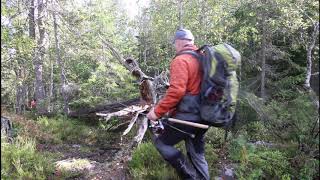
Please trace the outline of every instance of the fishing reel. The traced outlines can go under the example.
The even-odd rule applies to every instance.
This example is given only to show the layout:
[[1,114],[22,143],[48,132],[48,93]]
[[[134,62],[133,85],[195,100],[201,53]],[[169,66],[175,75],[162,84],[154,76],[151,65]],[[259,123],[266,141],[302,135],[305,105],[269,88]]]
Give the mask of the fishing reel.
[[195,138],[195,134],[190,133],[184,130],[180,129],[169,123],[167,118],[162,118],[157,121],[154,121],[148,120],[148,126],[151,130],[154,135],[157,136],[158,136],[164,132],[164,125],[165,123],[166,127],[171,128],[192,138]]
[[161,119],[160,120],[151,122],[151,120],[148,120],[148,126],[151,130],[153,134],[157,136],[163,133],[164,131],[164,127],[162,122]]

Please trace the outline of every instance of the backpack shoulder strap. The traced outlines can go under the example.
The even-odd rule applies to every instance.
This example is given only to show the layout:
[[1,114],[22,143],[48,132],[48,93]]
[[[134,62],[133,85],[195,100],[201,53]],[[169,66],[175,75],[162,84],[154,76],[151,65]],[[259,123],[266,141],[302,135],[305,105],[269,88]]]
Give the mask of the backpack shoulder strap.
[[208,51],[210,46],[211,45],[204,45],[199,48],[200,49],[194,50],[186,50],[178,53],[174,56],[176,57],[183,54],[189,54],[193,56],[199,60],[201,59],[202,55],[199,53],[204,50]]
[[188,54],[193,56],[197,59],[199,60],[200,59],[200,55],[197,51],[196,49],[196,51],[190,50],[185,50],[187,51],[183,51],[176,54],[175,57],[177,57],[184,54]]

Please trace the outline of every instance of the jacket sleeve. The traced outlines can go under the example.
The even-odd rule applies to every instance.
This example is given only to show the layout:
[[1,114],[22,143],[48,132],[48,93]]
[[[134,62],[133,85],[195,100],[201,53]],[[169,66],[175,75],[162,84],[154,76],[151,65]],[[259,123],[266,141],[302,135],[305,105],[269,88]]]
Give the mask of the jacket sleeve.
[[163,99],[156,105],[155,110],[155,114],[156,114],[158,118],[162,117],[163,115],[171,110],[176,106],[186,93],[188,78],[188,69],[187,62],[186,62],[182,59],[175,58],[172,62],[170,66],[170,85],[166,92],[166,93]]

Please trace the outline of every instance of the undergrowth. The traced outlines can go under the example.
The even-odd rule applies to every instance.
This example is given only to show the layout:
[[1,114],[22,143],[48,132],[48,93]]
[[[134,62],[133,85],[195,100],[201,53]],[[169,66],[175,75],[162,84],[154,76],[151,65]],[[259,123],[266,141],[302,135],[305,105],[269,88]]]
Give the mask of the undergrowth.
[[[132,159],[129,163],[130,172],[134,179],[156,179],[160,180],[167,179],[179,180],[178,176],[174,169],[164,160],[151,142],[142,143],[132,154]],[[212,176],[219,172],[216,168],[218,161],[218,156],[215,152],[211,144],[207,144],[205,148],[206,154],[206,160],[208,161],[208,165],[210,170],[210,175]],[[186,155],[186,153],[183,142],[176,144],[176,148]]]
[[178,179],[178,178],[174,171],[162,158],[154,146],[151,142],[146,142],[148,143],[143,143],[134,151],[132,155],[132,159],[129,163],[129,166],[130,172],[134,179],[167,179]]
[[[319,176],[319,160],[309,155],[302,153],[297,150],[297,145],[293,143],[282,144],[278,142],[273,143],[266,141],[272,146],[260,145],[253,143],[261,138],[267,140],[267,133],[264,128],[260,123],[256,122],[255,123],[248,125],[254,127],[255,131],[237,136],[231,134],[225,143],[224,140],[224,130],[216,128],[211,128],[206,134],[206,159],[208,163],[210,176],[212,179],[219,176],[223,167],[221,163],[232,166],[234,170],[234,178],[242,180],[269,179],[279,179],[283,180],[296,179],[304,179],[308,180],[317,179]],[[151,142],[147,142],[140,145],[133,153],[132,159],[129,163],[130,172],[135,179],[179,179],[173,168],[166,162],[162,158],[159,153]],[[181,150],[185,155],[184,143],[179,143],[176,147]],[[224,154],[216,153],[221,151],[222,146],[226,151],[226,160]]]
[[[75,119],[71,119],[61,115],[49,118],[47,117],[39,117],[36,119],[31,119],[5,111],[1,115],[7,117],[13,122],[13,129],[14,135],[13,140],[10,144],[5,137],[1,136],[1,175],[2,179],[47,179],[55,176],[56,171],[55,162],[60,160],[62,153],[50,153],[42,149],[42,144],[60,145],[69,144],[78,144],[95,145],[103,143],[107,145],[115,138],[112,133],[107,132],[102,128],[95,126],[91,126],[84,122]],[[77,176],[68,172],[61,172],[59,175],[59,179],[63,179]],[[90,148],[81,147],[83,152],[91,152]]]
[[59,116],[51,118],[43,117],[38,118],[36,122],[40,127],[43,132],[48,132],[46,133],[52,134],[52,143],[84,143],[91,144],[95,143],[96,139],[96,131],[94,128],[87,125],[83,122],[71,119],[64,116]]
[[56,156],[51,153],[38,152],[36,148],[36,141],[33,139],[20,136],[17,136],[12,143],[8,143],[2,136],[1,141],[1,179],[46,179],[54,173],[54,168],[53,163]]
[[273,147],[258,146],[247,142],[247,140],[244,136],[240,136],[231,141],[228,147],[229,151],[229,157],[235,164],[236,162],[235,173],[237,178],[245,180],[250,179],[280,179],[284,180],[291,179],[315,179],[319,174],[318,166],[320,161],[304,154],[292,154],[292,147],[286,145],[286,148],[277,147],[271,148]]

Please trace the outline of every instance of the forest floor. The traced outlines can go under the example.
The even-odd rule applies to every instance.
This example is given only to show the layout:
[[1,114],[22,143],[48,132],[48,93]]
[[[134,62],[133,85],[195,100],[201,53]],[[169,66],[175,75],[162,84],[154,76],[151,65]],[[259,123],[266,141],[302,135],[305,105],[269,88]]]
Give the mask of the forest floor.
[[[88,143],[88,137],[77,137],[87,131],[85,131],[79,127],[89,128],[85,125],[77,126],[66,124],[62,124],[51,131],[47,127],[43,127],[44,123],[39,120],[35,120],[4,111],[2,111],[0,116],[4,116],[12,120],[14,127],[20,126],[21,135],[37,139],[36,149],[40,152],[46,153],[48,152],[56,155],[53,162],[55,169],[54,174],[48,179],[75,179],[80,180],[85,179],[122,180],[126,180],[133,179],[129,172],[128,163],[131,159],[132,147],[132,137],[128,136],[120,136],[121,132],[108,133],[101,131],[97,131],[95,126],[90,127],[89,130],[94,132],[94,137],[89,141],[94,141],[94,143]],[[233,177],[233,169],[226,157],[225,151],[222,147],[221,150],[217,153],[219,157],[216,166],[219,176],[214,177],[215,180],[225,179],[224,177]],[[57,138],[63,127],[65,131],[71,131],[64,138],[59,137],[58,143],[53,141],[52,138]],[[53,123],[49,127],[54,126],[54,119],[47,119],[49,123]]]
[[131,139],[124,137],[122,138],[117,138],[109,143],[101,144],[89,145],[85,143],[71,144],[51,145],[39,145],[39,150],[41,149],[44,151],[62,154],[61,158],[55,163],[56,171],[53,179],[59,178],[60,175],[64,174],[63,177],[67,174],[68,179],[77,179],[104,180],[127,180],[131,179],[128,167],[128,161],[130,160],[132,151],[131,144]]
[[64,173],[63,177],[67,175],[68,179],[95,179],[118,180],[130,179],[129,172],[127,167],[127,163],[130,158],[131,150],[127,144],[118,142],[109,146],[110,147],[104,146],[99,147],[95,146],[89,146],[85,144],[73,144],[51,145],[43,145],[39,144],[37,148],[41,151],[45,151],[62,154],[61,158],[55,163],[56,170],[53,179],[59,178]]
[[[15,114],[5,111],[1,111],[1,116],[9,118],[12,121],[14,129],[17,129],[19,136],[37,139],[36,148],[39,152],[46,153],[48,152],[55,155],[54,161],[55,171],[53,175],[48,178],[51,179],[86,179],[121,180],[131,179],[127,164],[131,157],[132,148],[131,143],[132,139],[129,137],[121,137],[119,133],[109,133],[108,136],[114,136],[108,139],[105,134],[107,134],[100,131],[94,131],[95,127],[90,127],[90,131],[94,132],[95,143],[88,143],[87,139],[77,139],[73,136],[68,139],[74,139],[76,143],[73,143],[66,141],[53,142],[52,138],[56,138],[57,136],[61,136],[61,130],[56,131],[56,134],[47,131],[38,120],[33,120],[24,116]],[[72,131],[77,131],[78,126],[74,126]],[[70,130],[70,123],[69,126],[64,127],[66,132],[69,127]],[[53,123],[54,119],[49,119],[50,123]],[[95,141],[100,138],[99,142]]]
[[[108,147],[107,146],[101,147],[91,147],[84,144],[78,144],[50,145],[45,145],[38,148],[42,150],[57,153],[62,153],[63,155],[60,160],[56,162],[56,171],[54,177],[59,177],[61,174],[61,170],[69,172],[70,179],[92,179],[99,180],[97,179],[110,180],[128,180],[132,179],[129,172],[128,166],[128,162],[131,158],[131,152],[132,150],[129,142],[123,143],[118,142],[117,144],[114,144]],[[221,150],[218,154],[219,154],[219,158],[217,166],[219,176],[212,177],[216,180],[227,179],[232,180],[234,175],[233,165],[231,163],[226,157],[225,151]]]

